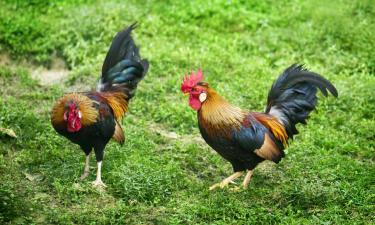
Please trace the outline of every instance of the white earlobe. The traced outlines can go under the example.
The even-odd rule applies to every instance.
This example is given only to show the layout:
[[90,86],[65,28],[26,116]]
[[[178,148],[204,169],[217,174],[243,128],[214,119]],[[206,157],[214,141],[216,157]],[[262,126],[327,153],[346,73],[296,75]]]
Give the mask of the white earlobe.
[[200,94],[199,97],[200,102],[202,103],[206,100],[207,96],[208,95],[204,92]]
[[67,113],[69,112],[65,112],[64,115],[64,121],[67,121],[68,120],[68,116]]
[[81,120],[82,117],[82,115],[81,111],[78,111],[78,116]]

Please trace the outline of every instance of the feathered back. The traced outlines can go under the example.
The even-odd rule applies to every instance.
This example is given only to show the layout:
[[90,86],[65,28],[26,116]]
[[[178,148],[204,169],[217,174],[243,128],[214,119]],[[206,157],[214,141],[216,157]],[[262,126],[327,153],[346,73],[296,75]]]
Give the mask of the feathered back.
[[305,124],[308,117],[311,111],[314,110],[317,104],[317,98],[316,94],[318,88],[324,96],[328,96],[328,90],[333,96],[337,97],[338,93],[335,87],[326,79],[317,73],[311,72],[299,65],[294,64],[285,70],[273,84],[269,93],[266,112],[278,118],[282,122],[286,129],[289,137],[291,137],[298,132],[295,126],[296,124],[301,123]]
[[132,30],[136,27],[135,23],[117,34],[114,38],[104,61],[102,68],[102,74],[97,87],[97,91],[104,92],[110,91],[113,92],[120,92],[124,93],[126,101],[127,100],[131,99],[134,95],[137,85],[143,78],[147,72],[149,65],[147,59],[142,59],[131,35]]

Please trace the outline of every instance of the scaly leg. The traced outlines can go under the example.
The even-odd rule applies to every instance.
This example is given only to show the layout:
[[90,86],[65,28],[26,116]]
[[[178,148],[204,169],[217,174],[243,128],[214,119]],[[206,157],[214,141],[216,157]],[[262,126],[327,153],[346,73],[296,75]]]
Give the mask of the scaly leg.
[[241,172],[236,172],[230,176],[226,178],[219,183],[217,183],[213,185],[209,188],[209,190],[213,190],[219,187],[222,188],[226,187],[230,183],[237,178],[241,176],[242,176],[243,172],[244,171],[239,171]]
[[84,170],[83,174],[81,175],[80,179],[83,180],[89,175],[89,169],[90,157],[90,153],[87,155],[86,156]]
[[102,161],[98,161],[100,162],[97,162],[97,174],[96,179],[97,180],[93,181],[93,185],[96,186],[102,187],[106,187],[106,185],[102,182],[101,175],[101,171]]
[[253,174],[253,171],[252,170],[248,170],[248,171],[243,181],[243,187],[246,189],[247,188],[251,178]]

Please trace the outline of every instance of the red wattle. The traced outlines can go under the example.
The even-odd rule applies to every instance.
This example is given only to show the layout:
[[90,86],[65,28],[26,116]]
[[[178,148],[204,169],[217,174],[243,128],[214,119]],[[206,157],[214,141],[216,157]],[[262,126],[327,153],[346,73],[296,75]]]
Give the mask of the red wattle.
[[81,123],[80,119],[78,118],[74,118],[76,119],[69,119],[67,124],[67,128],[68,132],[76,132],[80,130],[82,126]]
[[199,110],[201,107],[201,103],[198,98],[196,98],[190,95],[189,101],[189,105],[195,110]]

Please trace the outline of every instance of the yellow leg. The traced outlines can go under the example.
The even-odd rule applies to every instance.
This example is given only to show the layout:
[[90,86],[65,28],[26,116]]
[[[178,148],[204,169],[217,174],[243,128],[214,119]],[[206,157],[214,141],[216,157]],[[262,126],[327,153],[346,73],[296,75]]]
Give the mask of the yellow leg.
[[217,183],[213,185],[209,188],[209,190],[213,190],[220,187],[220,188],[224,188],[225,187],[234,180],[239,177],[242,176],[243,172],[244,171],[239,171],[241,172],[236,172],[230,176],[226,178],[219,183]]
[[253,171],[251,170],[249,170],[246,175],[243,181],[243,187],[246,189],[247,188],[251,178],[253,174]]
[[83,174],[81,175],[80,179],[83,180],[89,175],[89,168],[90,158],[90,154],[88,155],[86,155],[84,170]]

